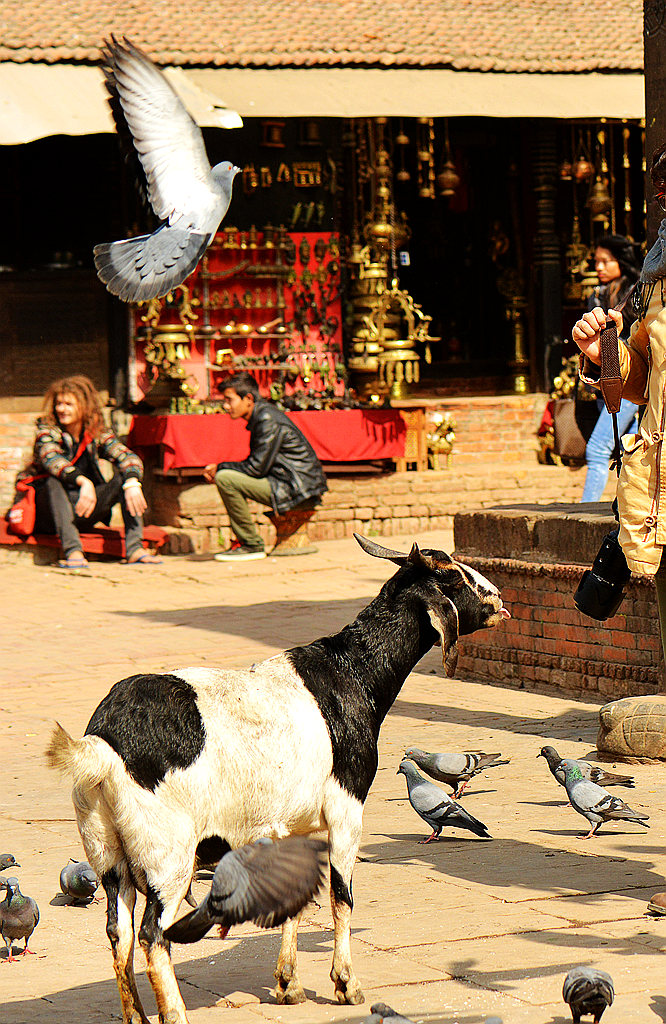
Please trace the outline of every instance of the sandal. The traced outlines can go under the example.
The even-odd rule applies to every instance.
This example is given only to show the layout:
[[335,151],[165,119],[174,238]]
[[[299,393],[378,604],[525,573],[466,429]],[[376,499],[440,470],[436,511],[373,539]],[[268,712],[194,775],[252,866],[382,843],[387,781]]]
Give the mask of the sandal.
[[129,565],[162,565],[162,559],[148,552],[145,552],[137,558],[131,559],[127,559],[126,564]]
[[59,568],[72,571],[81,570],[89,568],[89,563],[85,558],[78,556],[68,557],[62,560],[58,561],[57,566]]

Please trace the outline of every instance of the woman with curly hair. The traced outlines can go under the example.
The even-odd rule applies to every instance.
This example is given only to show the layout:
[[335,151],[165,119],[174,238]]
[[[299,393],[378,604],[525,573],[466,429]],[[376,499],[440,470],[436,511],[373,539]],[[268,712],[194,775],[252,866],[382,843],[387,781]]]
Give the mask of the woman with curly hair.
[[[125,529],[126,556],[128,563],[159,564],[161,560],[143,550],[143,515],[147,506],[142,487],[143,466],[139,457],[128,449],[104,423],[99,396],[92,382],[84,375],[74,375],[55,381],[46,392],[44,399],[44,414],[38,421],[32,464],[19,474],[18,480],[30,476],[43,476],[36,484],[36,514],[35,533],[59,535],[65,557],[59,567],[76,570],[88,567],[82,548],[80,533],[100,522],[108,525],[113,507],[120,502]],[[112,464],[114,471],[111,479],[107,481],[101,471],[100,458]]]

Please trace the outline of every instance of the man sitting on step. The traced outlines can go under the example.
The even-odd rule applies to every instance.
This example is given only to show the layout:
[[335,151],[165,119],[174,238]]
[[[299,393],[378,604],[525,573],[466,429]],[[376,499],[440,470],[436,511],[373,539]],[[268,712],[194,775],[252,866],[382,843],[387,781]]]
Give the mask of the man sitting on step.
[[230,519],[231,528],[237,540],[229,549],[214,556],[218,561],[237,561],[264,558],[266,554],[263,541],[253,521],[247,498],[271,507],[276,514],[281,515],[308,500],[319,498],[328,488],[322,467],[310,443],[282,410],[260,397],[257,381],[248,373],[242,370],[226,380],[223,386],[223,406],[232,419],[244,419],[250,432],[250,454],[244,461],[212,463],[205,467],[204,475],[207,480],[216,484]]

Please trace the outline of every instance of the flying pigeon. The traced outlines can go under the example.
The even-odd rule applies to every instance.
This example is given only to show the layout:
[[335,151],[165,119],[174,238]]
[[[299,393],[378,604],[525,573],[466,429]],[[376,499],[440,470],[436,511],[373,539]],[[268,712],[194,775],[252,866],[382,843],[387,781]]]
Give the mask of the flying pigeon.
[[34,952],[28,949],[28,941],[40,919],[39,910],[35,900],[21,893],[18,879],[12,876],[3,880],[3,884],[6,889],[6,897],[0,905],[0,933],[6,945],[9,963],[15,959],[12,955],[12,940],[25,938],[25,945],[20,955]]
[[614,998],[614,988],[612,978],[607,972],[593,967],[575,967],[566,975],[563,986],[563,999],[570,1006],[574,1024],[579,1024],[582,1015],[593,1015],[594,1024],[598,1024],[605,1009],[611,1006]]
[[633,776],[620,775],[604,771],[601,767],[591,764],[586,761],[560,757],[553,746],[544,746],[536,757],[544,757],[553,776],[561,785],[565,785],[564,769],[559,766],[564,764],[578,767],[585,779],[603,787],[612,786],[624,786],[628,788],[635,788],[635,780]]
[[146,177],[148,199],[161,224],[153,233],[94,246],[94,259],[98,275],[110,292],[126,302],[140,302],[164,296],[183,282],[193,271],[212,240],[229,207],[234,179],[240,169],[227,160],[210,167],[200,130],[159,68],[139,49],[126,38],[120,43],[113,35],[102,50],[104,72],[112,109],[121,109]]
[[588,819],[591,825],[589,833],[581,838],[589,839],[596,833],[602,823],[614,820],[628,820],[649,828],[645,823],[650,816],[635,811],[619,798],[613,796],[600,786],[585,779],[580,769],[574,764],[568,765],[561,762],[564,766],[565,786],[571,805],[576,811]]
[[431,835],[420,843],[425,844],[439,837],[443,827],[453,826],[469,830],[481,838],[491,839],[487,827],[459,804],[454,801],[441,789],[421,776],[409,759],[403,759],[396,773],[405,775],[407,783],[409,801],[414,809],[433,831]]
[[93,897],[101,881],[89,863],[72,859],[60,872],[60,887],[63,893],[76,901],[83,901]]
[[456,799],[460,799],[465,789],[474,776],[487,768],[508,764],[509,760],[499,760],[500,754],[488,754],[481,752],[453,753],[429,753],[416,748],[409,748],[405,753],[404,757],[413,761],[427,774],[438,781],[443,782],[452,787]]
[[325,841],[300,837],[289,837],[276,842],[265,838],[225,854],[215,868],[210,892],[198,907],[167,928],[164,934],[169,941],[189,943],[200,940],[215,923],[219,925],[222,938],[232,925],[250,920],[262,928],[274,927],[299,913],[319,888],[323,880]]
[[15,859],[14,855],[9,853],[0,854],[0,871],[4,871],[7,867],[22,867]]

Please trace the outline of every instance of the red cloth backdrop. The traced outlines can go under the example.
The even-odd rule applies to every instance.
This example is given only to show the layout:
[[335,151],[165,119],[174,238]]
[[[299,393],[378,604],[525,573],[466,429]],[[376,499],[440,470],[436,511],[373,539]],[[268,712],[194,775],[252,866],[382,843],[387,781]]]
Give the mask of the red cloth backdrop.
[[[243,460],[249,455],[249,433],[244,420],[232,420],[225,414],[188,415],[134,416],[128,438],[128,446],[139,453],[150,446],[161,445],[163,454],[162,470],[201,467],[213,462]],[[322,462],[348,462],[404,458],[406,427],[399,410],[377,410],[345,410],[290,412],[289,416],[310,442]]]

